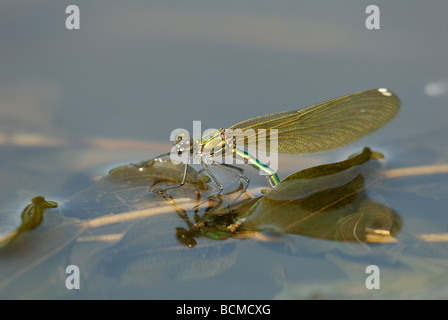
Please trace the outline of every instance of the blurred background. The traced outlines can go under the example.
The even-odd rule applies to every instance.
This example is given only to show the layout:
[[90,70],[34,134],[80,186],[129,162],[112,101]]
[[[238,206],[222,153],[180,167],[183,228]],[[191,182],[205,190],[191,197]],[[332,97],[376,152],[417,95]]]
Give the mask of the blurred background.
[[[440,143],[441,149],[446,148],[448,109],[448,2],[444,0],[343,1],[249,0],[208,1],[204,0],[128,1],[102,0],[42,1],[2,0],[0,6],[0,209],[4,225],[18,219],[17,212],[35,196],[43,193],[48,199],[60,201],[89,185],[93,176],[105,174],[116,165],[148,159],[169,149],[170,132],[178,127],[191,131],[194,120],[202,120],[202,129],[227,127],[255,116],[300,108],[336,97],[368,89],[385,87],[395,92],[402,100],[402,109],[393,123],[343,150],[343,158],[367,145],[384,153],[388,162],[430,164],[432,153],[402,153],[397,161],[397,150],[405,142],[412,145],[414,141]],[[380,8],[380,30],[366,29],[366,7],[375,3]],[[68,5],[77,5],[80,11],[80,30],[68,30],[65,25]],[[289,172],[300,169],[294,164]],[[261,260],[266,253],[261,250]]]

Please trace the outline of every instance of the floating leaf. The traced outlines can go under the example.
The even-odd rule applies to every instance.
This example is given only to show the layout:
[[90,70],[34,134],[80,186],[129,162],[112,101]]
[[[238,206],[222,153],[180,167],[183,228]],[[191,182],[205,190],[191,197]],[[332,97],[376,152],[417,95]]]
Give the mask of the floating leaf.
[[[175,164],[168,159],[153,159],[153,160],[122,166],[111,170],[107,176],[103,177],[93,185],[73,195],[68,202],[63,205],[63,209],[64,215],[85,219],[102,216],[108,214],[113,214],[145,208],[154,207],[154,202],[164,198],[160,194],[149,192],[153,188],[161,188],[175,184],[179,184],[182,179],[184,167],[184,164]],[[203,202],[212,191],[208,189],[200,174],[189,165],[187,168],[187,178],[184,186],[170,190],[169,193],[174,198],[201,198]]]
[[[147,161],[144,161],[136,164],[132,164],[123,166],[110,170],[108,177],[110,181],[113,181],[119,183],[123,183],[126,181],[134,186],[138,185],[141,183],[149,188],[151,188],[159,183],[165,182],[178,183],[181,181],[184,170],[184,164],[181,163],[177,164],[168,159],[162,159],[158,158]],[[187,166],[187,172],[186,185],[191,184],[200,190],[205,190],[206,187],[200,174],[190,166]]]
[[386,235],[394,234],[400,229],[401,221],[397,214],[390,209],[369,199],[364,192],[365,188],[365,177],[374,174],[377,161],[381,156],[366,147],[362,153],[342,162],[310,168],[290,175],[258,201],[249,211],[241,230],[262,230],[271,229],[281,233],[289,233],[324,239],[351,241],[366,241],[366,233],[372,233]]

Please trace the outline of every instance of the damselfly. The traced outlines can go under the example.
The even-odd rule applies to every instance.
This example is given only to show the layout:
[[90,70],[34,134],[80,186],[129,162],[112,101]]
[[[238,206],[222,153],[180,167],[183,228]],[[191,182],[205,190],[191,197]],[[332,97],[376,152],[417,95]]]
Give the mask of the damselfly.
[[[263,163],[243,145],[236,144],[239,135],[243,135],[243,142],[253,139],[258,143],[272,144],[272,136],[268,131],[276,129],[277,149],[279,154],[306,154],[317,153],[334,149],[351,143],[375,131],[389,122],[398,112],[400,105],[400,100],[395,94],[387,89],[382,88],[364,91],[336,98],[298,110],[281,112],[254,118],[236,124],[226,130],[222,129],[216,130],[195,141],[188,139],[183,135],[179,135],[173,149],[179,155],[187,153],[187,159],[191,159],[194,153],[199,159],[199,163],[217,185],[220,194],[223,190],[223,185],[208,168],[208,164],[219,165],[225,170],[235,174],[233,169],[214,158],[219,153],[241,159],[245,163],[259,170],[266,175],[272,187],[280,182],[275,170]],[[161,192],[184,185],[186,180],[188,163],[186,163],[182,179],[178,185],[163,189],[153,191]],[[236,174],[238,176],[246,181],[246,189],[250,179],[242,175]],[[269,133],[260,135],[262,129]],[[230,130],[233,134],[231,137],[226,133]]]

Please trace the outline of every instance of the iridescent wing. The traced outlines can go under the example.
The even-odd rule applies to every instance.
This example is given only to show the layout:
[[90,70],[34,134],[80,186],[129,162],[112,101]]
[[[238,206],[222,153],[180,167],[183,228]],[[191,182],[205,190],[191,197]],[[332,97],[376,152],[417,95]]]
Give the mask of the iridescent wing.
[[[258,117],[241,122],[228,129],[242,129],[243,133],[249,140],[254,135],[259,143],[263,140],[271,141],[269,133],[264,137],[259,134],[259,129],[278,129],[278,152],[289,154],[305,154],[316,153],[331,150],[351,143],[377,130],[389,122],[398,113],[400,106],[400,100],[394,93],[386,89],[373,89],[337,98],[298,110],[282,112]],[[254,134],[247,135],[243,132],[248,129],[254,129]],[[238,139],[241,133],[235,135]]]

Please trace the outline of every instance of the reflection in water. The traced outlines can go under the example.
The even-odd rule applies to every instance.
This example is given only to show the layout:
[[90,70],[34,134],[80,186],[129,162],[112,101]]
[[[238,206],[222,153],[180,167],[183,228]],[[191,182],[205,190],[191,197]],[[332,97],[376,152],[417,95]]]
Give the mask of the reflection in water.
[[194,223],[190,222],[186,210],[176,206],[176,210],[187,225],[188,229],[177,227],[176,234],[178,240],[189,247],[193,247],[197,244],[195,238],[201,237],[222,240],[232,237],[243,237],[252,232],[266,230],[273,230],[280,233],[287,233],[301,235],[309,237],[332,240],[365,242],[376,241],[378,237],[385,237],[389,238],[397,234],[401,227],[402,221],[398,214],[388,207],[369,198],[365,192],[367,187],[366,180],[373,178],[378,172],[378,161],[382,156],[365,148],[362,153],[344,161],[311,168],[301,171],[289,176],[266,194],[253,199],[249,199],[227,206],[223,206],[218,202],[208,207],[202,217],[194,212]]
[[[68,202],[61,204],[62,215],[55,212],[46,212],[43,225],[32,232],[27,232],[11,245],[9,252],[2,251],[0,283],[0,292],[11,294],[11,288],[28,288],[28,278],[21,276],[29,270],[46,270],[49,282],[56,281],[50,277],[58,274],[54,269],[60,267],[60,260],[54,263],[57,253],[67,261],[78,264],[89,279],[90,291],[112,283],[119,286],[124,285],[134,288],[187,279],[205,279],[230,268],[235,264],[237,252],[235,238],[249,237],[260,231],[266,230],[318,239],[359,242],[371,242],[378,238],[391,238],[401,230],[401,219],[392,209],[375,201],[366,190],[375,190],[377,180],[386,177],[381,169],[381,155],[365,148],[363,152],[344,161],[314,167],[294,173],[266,193],[259,193],[251,197],[241,197],[235,202],[232,196],[240,194],[241,185],[229,194],[213,197],[215,190],[212,183],[192,167],[188,167],[188,181],[183,188],[177,188],[163,194],[149,194],[148,189],[163,184],[178,184],[183,168],[168,161],[148,161],[144,167],[139,164],[124,166],[111,170],[109,174],[85,190],[74,195]],[[294,246],[304,243],[313,250],[312,245],[306,238],[290,237],[299,240]],[[409,248],[409,243],[400,240],[400,244],[393,248]],[[382,249],[387,250],[388,246],[369,246],[371,250]],[[88,238],[98,240],[78,241],[81,234]],[[110,241],[104,241],[106,235],[118,235]],[[86,219],[67,219],[67,215],[78,216]],[[318,246],[329,242],[313,240]],[[208,239],[228,241],[203,241]],[[195,249],[185,250],[185,246]],[[425,245],[429,239],[423,239]]]
[[246,193],[243,198],[240,193],[246,188],[242,182],[228,194],[218,195],[207,177],[188,165],[185,187],[168,190],[160,194],[147,192],[155,187],[177,185],[184,170],[183,164],[174,164],[170,160],[157,159],[116,168],[92,186],[74,195],[70,200],[61,206],[64,215],[78,218],[88,218],[86,227],[91,227],[101,219],[103,224],[110,224],[114,217],[136,214],[135,219],[141,214],[149,217],[155,214],[160,207],[160,199],[164,199],[178,215],[186,226],[174,225],[176,237],[179,242],[191,248],[196,247],[198,238],[203,237],[216,240],[249,237],[260,231],[267,230],[329,240],[367,242],[375,241],[379,238],[390,238],[397,234],[401,227],[401,219],[392,209],[369,198],[365,192],[375,181],[379,175],[380,161],[382,155],[365,148],[362,153],[340,162],[313,167],[292,174],[266,193],[260,192],[251,197]]

